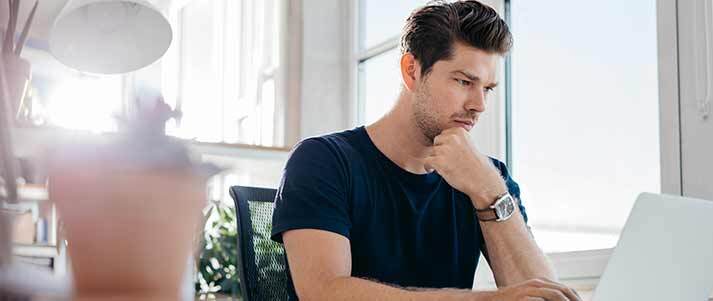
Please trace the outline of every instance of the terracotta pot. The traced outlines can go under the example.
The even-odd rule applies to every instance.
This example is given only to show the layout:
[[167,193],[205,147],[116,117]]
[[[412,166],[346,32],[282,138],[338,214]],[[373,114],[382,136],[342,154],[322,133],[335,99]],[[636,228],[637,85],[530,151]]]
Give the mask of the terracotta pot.
[[7,86],[8,84],[8,91],[12,112],[12,116],[16,116],[21,107],[23,107],[23,101],[29,89],[29,85],[31,78],[31,71],[30,64],[27,60],[11,55],[3,54],[2,62],[5,67]]
[[[94,153],[81,162],[75,158],[54,164],[50,171],[49,192],[51,200],[56,203],[65,229],[74,280],[75,299],[88,299],[114,297],[177,300],[186,268],[186,263],[192,251],[192,243],[206,198],[204,178],[189,168],[155,168],[143,166],[134,166],[112,156],[110,151],[98,155]],[[92,144],[83,144],[79,149],[92,150]]]

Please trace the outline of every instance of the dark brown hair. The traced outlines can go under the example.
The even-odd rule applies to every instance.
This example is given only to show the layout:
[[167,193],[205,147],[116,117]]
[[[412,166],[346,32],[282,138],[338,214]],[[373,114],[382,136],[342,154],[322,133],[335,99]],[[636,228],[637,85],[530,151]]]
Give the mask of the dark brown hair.
[[401,39],[401,49],[402,53],[410,52],[421,65],[421,71],[424,76],[429,74],[433,66],[437,61],[450,59],[453,54],[453,46],[455,42],[460,42],[487,52],[505,55],[511,48],[513,40],[507,24],[494,9],[475,0],[465,0],[456,2],[434,1],[414,11],[406,20]]

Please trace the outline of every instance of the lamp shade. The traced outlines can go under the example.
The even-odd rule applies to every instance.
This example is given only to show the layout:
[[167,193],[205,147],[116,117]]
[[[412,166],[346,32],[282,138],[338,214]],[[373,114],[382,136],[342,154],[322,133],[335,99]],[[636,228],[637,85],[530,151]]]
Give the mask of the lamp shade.
[[172,40],[172,31],[169,22],[155,6],[143,0],[70,0],[56,19],[49,41],[50,51],[62,63],[72,68],[86,72],[104,74],[114,74],[131,72],[149,65],[156,61],[166,52]]

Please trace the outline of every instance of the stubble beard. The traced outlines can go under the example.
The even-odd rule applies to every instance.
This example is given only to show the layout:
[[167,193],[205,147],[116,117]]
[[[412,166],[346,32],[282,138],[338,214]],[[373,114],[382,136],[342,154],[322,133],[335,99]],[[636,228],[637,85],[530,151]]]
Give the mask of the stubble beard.
[[439,125],[436,116],[428,108],[427,104],[432,102],[432,98],[428,89],[425,85],[421,85],[414,95],[414,112],[413,117],[417,126],[423,135],[427,140],[428,143],[433,144],[434,140],[443,130]]

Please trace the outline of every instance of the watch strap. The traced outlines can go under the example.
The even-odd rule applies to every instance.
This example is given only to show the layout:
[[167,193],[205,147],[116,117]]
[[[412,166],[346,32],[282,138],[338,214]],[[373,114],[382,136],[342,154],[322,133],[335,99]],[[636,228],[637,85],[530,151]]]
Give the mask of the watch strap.
[[478,220],[483,221],[496,221],[498,218],[496,212],[494,208],[487,208],[483,209],[475,209]]
[[507,192],[497,197],[489,207],[483,209],[479,209],[475,208],[475,212],[478,220],[485,222],[492,221],[498,221],[499,219],[497,212],[495,208],[495,204],[504,197],[509,195],[512,200],[514,204],[512,205],[518,206],[518,201]]

